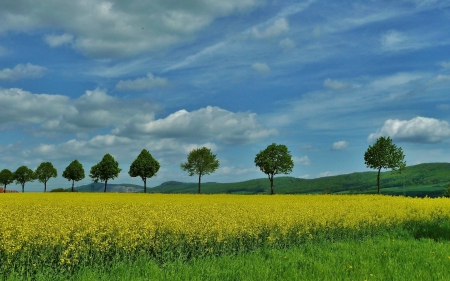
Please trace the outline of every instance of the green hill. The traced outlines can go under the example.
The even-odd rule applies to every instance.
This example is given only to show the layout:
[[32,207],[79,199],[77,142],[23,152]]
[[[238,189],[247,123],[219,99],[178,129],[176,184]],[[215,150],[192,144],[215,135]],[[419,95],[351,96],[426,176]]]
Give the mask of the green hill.
[[[424,196],[435,197],[441,196],[445,189],[445,185],[450,183],[450,163],[427,163],[407,167],[407,169],[400,174],[393,173],[389,171],[382,172],[380,181],[382,194],[395,195],[400,195],[424,197]],[[356,193],[377,193],[376,178],[377,172],[373,171],[369,171],[312,179],[302,179],[291,177],[275,177],[274,182],[275,193],[286,194],[329,193],[337,193],[341,194]],[[229,183],[220,183],[210,182],[202,183],[201,188],[202,193],[207,194],[219,193],[238,194],[263,194],[268,193],[271,184],[267,178],[261,178],[241,182]],[[157,186],[146,190],[150,193],[197,193],[197,183],[186,183],[174,181],[169,181]],[[143,186],[128,184],[108,184],[108,192],[143,192]],[[76,188],[79,192],[102,192],[104,187],[104,183],[98,183],[81,186]]]
[[[380,183],[383,194],[415,196],[422,197],[426,195],[430,197],[434,197],[441,196],[446,184],[450,182],[450,163],[426,163],[408,167],[400,174],[393,173],[389,171],[382,172]],[[377,172],[363,172],[312,179],[302,179],[291,177],[275,177],[274,182],[275,193],[286,194],[327,193],[376,193],[376,178]],[[216,183],[212,182],[202,183],[202,193],[206,194],[217,193],[250,194],[256,194],[267,193],[271,184],[267,178],[262,178],[242,182],[230,183]],[[197,183],[185,183],[173,181],[169,181],[148,190],[153,193],[197,193]]]
[[[107,188],[107,192],[119,192],[123,193],[136,192],[143,192],[143,186],[136,185],[132,184],[109,184],[108,182]],[[77,191],[82,192],[103,192],[104,190],[104,183],[91,183],[93,184],[83,185],[75,188]]]

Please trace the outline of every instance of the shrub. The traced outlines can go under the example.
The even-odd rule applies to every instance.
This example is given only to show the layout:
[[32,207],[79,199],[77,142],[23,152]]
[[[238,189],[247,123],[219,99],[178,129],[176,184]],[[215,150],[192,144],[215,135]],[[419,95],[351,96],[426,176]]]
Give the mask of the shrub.
[[[66,189],[62,188],[55,188],[57,189],[53,189],[49,192],[71,192],[71,189],[69,188]],[[74,192],[79,192],[75,190],[74,190]]]
[[447,189],[444,191],[443,196],[444,197],[450,198],[450,183],[446,185]]

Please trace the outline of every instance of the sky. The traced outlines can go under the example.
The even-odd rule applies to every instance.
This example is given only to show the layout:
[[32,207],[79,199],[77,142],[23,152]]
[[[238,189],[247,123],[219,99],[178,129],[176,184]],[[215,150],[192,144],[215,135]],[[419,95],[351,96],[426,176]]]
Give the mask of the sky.
[[[119,177],[108,182],[142,184],[141,179],[128,176],[129,166],[142,149],[147,149],[162,166],[157,175],[146,182],[151,187],[169,181],[197,182],[197,177],[191,177],[179,167],[192,149],[205,146],[211,149],[220,161],[220,169],[203,177],[202,182],[233,182],[266,177],[254,164],[255,155],[272,143],[287,145],[296,166],[289,176],[307,179],[369,170],[364,163],[364,152],[379,136],[390,136],[396,145],[403,148],[407,165],[450,161],[450,2],[435,0],[364,1],[194,0],[112,1],[90,0],[57,1],[45,0],[2,0],[0,4],[0,168],[14,171],[23,164],[34,170],[43,162],[52,162],[58,171],[58,177],[48,180],[47,189],[72,186],[61,174],[70,163],[77,158],[83,165],[87,177],[75,185],[90,184],[89,171],[107,153],[113,155],[122,170]],[[25,191],[43,191],[43,184],[37,181],[26,183]],[[12,184],[7,188],[21,190],[21,186]]]

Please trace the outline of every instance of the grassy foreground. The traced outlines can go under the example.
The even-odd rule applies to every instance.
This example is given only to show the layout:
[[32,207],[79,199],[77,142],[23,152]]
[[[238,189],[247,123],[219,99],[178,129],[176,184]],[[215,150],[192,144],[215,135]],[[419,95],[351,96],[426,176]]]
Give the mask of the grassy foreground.
[[194,259],[188,262],[174,261],[160,264],[149,258],[141,257],[133,261],[121,261],[109,267],[84,267],[70,273],[58,274],[47,269],[41,269],[32,276],[25,276],[18,273],[11,273],[8,277],[4,276],[4,280],[34,280],[38,281],[77,280],[102,280],[106,281],[113,280],[122,281],[135,280],[242,280],[381,280],[450,280],[450,244],[447,240],[439,242],[431,239],[425,239],[376,237],[360,241],[353,241],[349,240],[330,243],[325,241],[309,243],[284,249],[259,249],[251,253]]

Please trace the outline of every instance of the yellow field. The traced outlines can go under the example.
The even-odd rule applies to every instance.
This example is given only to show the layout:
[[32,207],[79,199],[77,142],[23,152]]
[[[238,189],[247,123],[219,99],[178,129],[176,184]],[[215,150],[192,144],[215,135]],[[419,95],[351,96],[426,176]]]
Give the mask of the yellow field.
[[3,269],[22,263],[58,264],[68,268],[82,264],[90,264],[99,259],[106,260],[124,256],[149,255],[157,259],[176,258],[188,258],[192,256],[246,250],[267,245],[290,245],[316,239],[337,239],[341,237],[360,237],[399,227],[409,229],[430,223],[450,220],[450,200],[445,198],[435,199],[419,199],[370,195],[277,195],[273,196],[255,195],[183,195],[135,194],[32,193],[28,194],[0,194],[0,257]]

